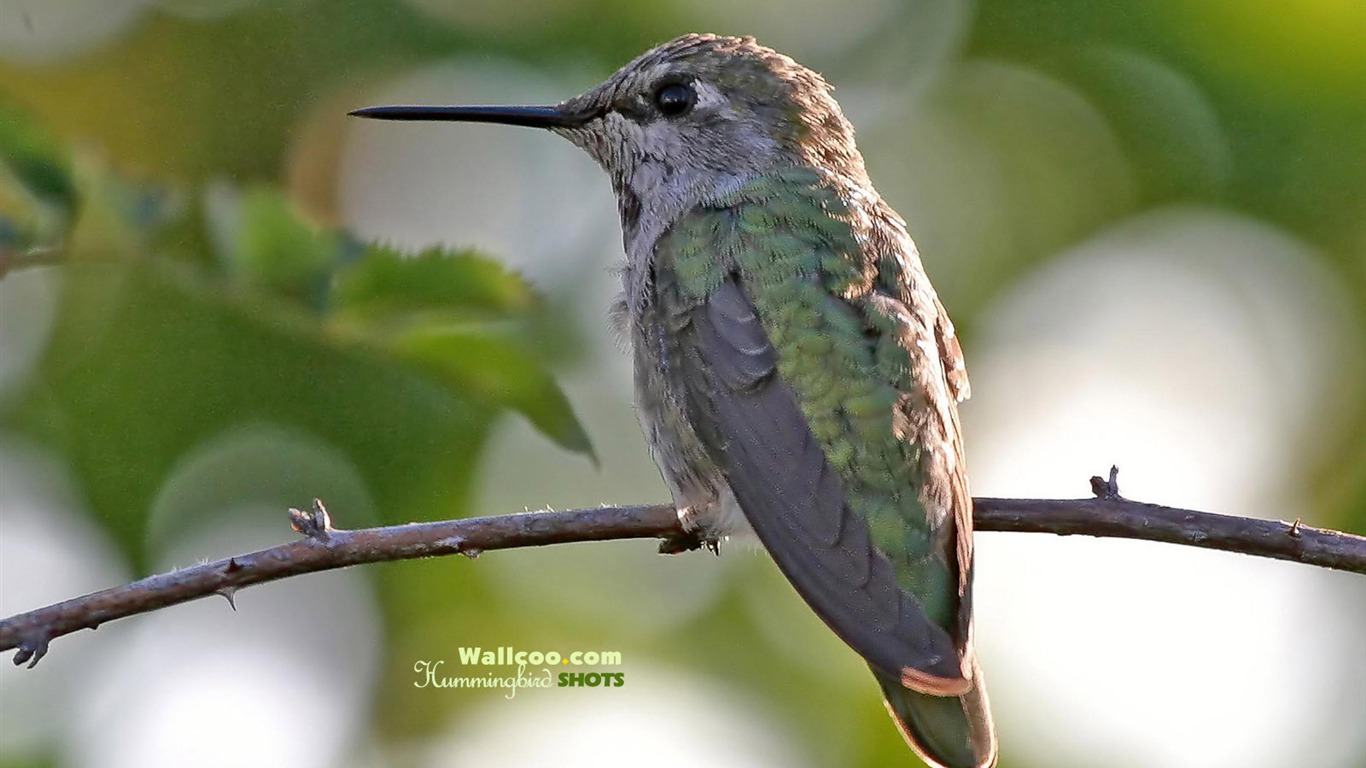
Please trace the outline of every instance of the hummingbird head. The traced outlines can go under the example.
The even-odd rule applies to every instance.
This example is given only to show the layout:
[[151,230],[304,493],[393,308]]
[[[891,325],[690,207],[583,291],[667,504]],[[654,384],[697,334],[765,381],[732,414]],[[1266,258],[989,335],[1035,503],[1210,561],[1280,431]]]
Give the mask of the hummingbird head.
[[628,244],[642,227],[642,219],[651,218],[650,230],[660,230],[686,208],[722,195],[768,169],[799,164],[826,169],[866,184],[863,162],[853,142],[853,131],[820,75],[750,38],[688,34],[645,52],[592,90],[549,107],[380,107],[358,110],[353,115],[385,119],[489,122],[547,128],[587,151],[612,178]]

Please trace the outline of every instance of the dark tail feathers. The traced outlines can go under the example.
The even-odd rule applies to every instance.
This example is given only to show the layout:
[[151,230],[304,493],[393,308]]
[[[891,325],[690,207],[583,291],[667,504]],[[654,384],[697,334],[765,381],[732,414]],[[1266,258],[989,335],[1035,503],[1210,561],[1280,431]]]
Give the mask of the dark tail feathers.
[[956,697],[943,697],[918,693],[902,687],[900,681],[875,673],[883,690],[887,708],[907,742],[918,755],[928,763],[946,768],[988,768],[996,763],[997,748],[984,681],[975,659],[972,664],[973,686],[969,693]]

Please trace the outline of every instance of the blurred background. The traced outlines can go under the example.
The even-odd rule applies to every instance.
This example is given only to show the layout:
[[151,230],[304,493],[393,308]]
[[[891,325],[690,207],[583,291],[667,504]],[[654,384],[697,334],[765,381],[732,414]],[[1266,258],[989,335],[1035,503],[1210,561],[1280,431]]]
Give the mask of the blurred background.
[[[588,0],[0,0],[0,249],[57,253],[71,264],[13,270],[0,278],[0,614],[7,615],[156,572],[290,540],[284,510],[322,496],[339,527],[667,499],[631,412],[629,364],[606,328],[621,252],[614,204],[602,173],[567,142],[534,131],[479,126],[375,124],[345,118],[347,109],[385,103],[550,103],[589,88],[645,48],[689,30],[753,35],[826,75],[853,123],[877,189],[904,215],[963,340],[975,395],[963,410],[974,493],[987,496],[1078,497],[1115,462],[1125,496],[1158,503],[1366,532],[1366,4],[1344,0],[897,1]],[[913,764],[862,664],[809,612],[755,547],[661,558],[652,542],[612,542],[373,566],[294,579],[239,593],[236,614],[215,598],[62,638],[36,670],[0,669],[0,766],[876,766]],[[1007,766],[1366,766],[1366,578],[1283,563],[1141,542],[979,534],[977,631]],[[416,661],[446,659],[451,672],[462,646],[621,651],[624,687],[519,691],[416,688]],[[422,314],[429,298],[461,329],[456,342],[375,330]],[[398,263],[368,241],[409,252],[436,246],[482,252]]]

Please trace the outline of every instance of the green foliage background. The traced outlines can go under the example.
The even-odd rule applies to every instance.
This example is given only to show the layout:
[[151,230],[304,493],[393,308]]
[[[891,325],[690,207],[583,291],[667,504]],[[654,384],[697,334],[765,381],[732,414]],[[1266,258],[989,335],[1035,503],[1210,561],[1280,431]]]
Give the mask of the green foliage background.
[[[145,573],[168,538],[151,515],[168,474],[199,445],[240,425],[265,424],[318,439],[338,451],[364,484],[363,501],[339,510],[327,487],[301,491],[330,499],[344,526],[463,516],[471,508],[473,473],[497,419],[516,411],[565,449],[591,455],[588,433],[553,380],[555,366],[570,366],[599,327],[576,327],[561,306],[498,265],[498,255],[434,249],[409,260],[340,229],[330,163],[289,164],[300,140],[319,158],[335,157],[348,108],[362,105],[369,87],[407,68],[457,55],[512,58],[533,69],[576,59],[604,75],[642,49],[699,25],[688,3],[556,2],[552,20],[511,22],[441,23],[396,0],[261,3],[243,12],[199,20],[153,11],[106,45],[45,65],[0,58],[0,247],[12,254],[57,247],[64,255],[55,328],[31,377],[0,395],[0,428],[38,444],[67,462],[93,524],[107,532],[135,574]],[[1275,224],[1317,247],[1325,266],[1354,298],[1358,324],[1366,320],[1366,98],[1366,55],[1351,32],[1320,34],[1336,17],[1312,3],[1297,15],[1270,3],[1066,3],[1049,0],[982,0],[971,19],[964,56],[1026,65],[1081,89],[1109,122],[1139,174],[1132,209],[1107,212],[1066,234],[1018,245],[1012,257],[976,270],[952,289],[955,318],[968,336],[992,297],[1058,250],[1128,213],[1174,201],[1213,203]],[[495,597],[480,566],[460,560],[370,568],[383,617],[382,667],[369,712],[375,741],[392,746],[435,733],[473,699],[412,690],[411,659],[467,642],[470,617],[479,617],[483,643],[617,647],[732,680],[795,724],[816,764],[844,765],[854,743],[859,766],[892,764],[904,750],[867,689],[824,693],[822,678],[776,663],[755,636],[741,596],[734,593],[667,634],[632,638],[592,621],[544,623]],[[1231,162],[1217,173],[1203,170],[1215,163],[1094,57],[1105,45],[1141,51],[1196,81],[1224,125]],[[1319,523],[1366,531],[1366,431],[1360,409],[1315,467]],[[832,75],[869,71],[886,81],[875,51],[896,47],[901,29],[894,23],[866,32],[864,45],[812,64]],[[259,489],[259,500],[283,508],[308,502],[285,485]],[[1040,757],[1007,743],[1004,765],[1045,764]],[[60,764],[61,749],[54,745],[31,764]],[[4,0],[8,25],[25,0]],[[535,569],[537,554],[516,553],[522,568]],[[603,545],[605,561],[629,545]],[[62,664],[62,640],[48,664]]]

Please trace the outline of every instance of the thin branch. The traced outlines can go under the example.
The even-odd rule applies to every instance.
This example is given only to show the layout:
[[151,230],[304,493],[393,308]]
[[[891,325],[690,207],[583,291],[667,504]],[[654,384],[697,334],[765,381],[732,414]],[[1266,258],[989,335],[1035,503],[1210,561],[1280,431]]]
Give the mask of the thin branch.
[[[0,652],[18,648],[14,663],[34,665],[45,654],[51,639],[117,619],[216,594],[229,598],[244,587],[297,575],[366,563],[458,554],[474,558],[484,551],[574,542],[650,538],[665,539],[667,548],[687,538],[671,505],[655,505],[540,512],[352,530],[333,529],[321,502],[315,502],[312,512],[290,511],[292,524],[306,538],[268,549],[158,575],[0,620]],[[1069,500],[975,499],[974,522],[975,530],[1130,538],[1237,552],[1366,574],[1366,537],[1287,523],[1206,513],[1130,501],[1119,497],[1112,470],[1110,481],[1092,478],[1098,498]]]
[[67,265],[121,265],[151,261],[151,257],[109,249],[87,246],[76,251],[68,250],[64,244],[52,244],[29,247],[21,250],[10,245],[0,244],[0,281],[13,272],[39,267]]
[[0,279],[4,278],[9,272],[29,267],[46,266],[61,264],[67,260],[64,252],[55,246],[36,247],[21,251],[10,246],[0,245]]

